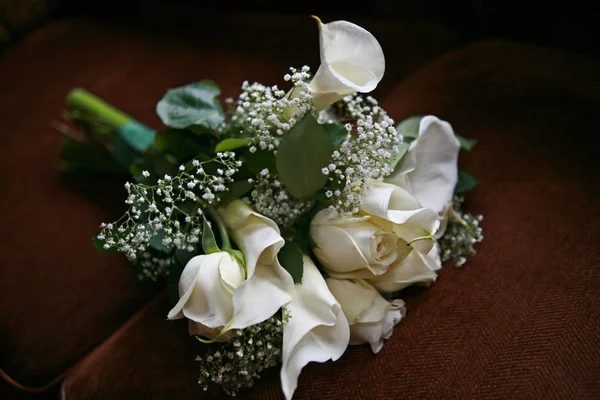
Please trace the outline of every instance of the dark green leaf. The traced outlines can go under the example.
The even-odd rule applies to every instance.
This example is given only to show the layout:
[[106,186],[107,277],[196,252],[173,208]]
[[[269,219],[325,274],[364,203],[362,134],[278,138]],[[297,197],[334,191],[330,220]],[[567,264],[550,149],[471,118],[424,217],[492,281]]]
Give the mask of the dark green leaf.
[[460,143],[460,148],[463,150],[467,151],[471,151],[472,149],[478,141],[477,139],[469,139],[459,135],[456,135],[456,136]]
[[214,233],[207,220],[206,217],[203,217],[204,223],[203,222],[202,242],[202,246],[205,254],[210,254],[215,253],[221,251],[217,245]]
[[152,248],[156,250],[158,250],[165,253],[170,253],[171,249],[163,244],[162,241],[165,237],[165,233],[162,229],[157,231],[155,235],[150,239],[149,243]]
[[248,151],[247,153],[243,155],[243,167],[247,167],[250,171],[252,175],[256,175],[266,168],[270,171],[276,171],[276,161],[274,153],[270,151],[258,150],[253,153]]
[[308,254],[313,246],[313,242],[310,236],[310,225],[308,224],[298,228],[295,233],[293,238],[293,242],[299,246],[303,253]]
[[394,170],[407,152],[410,146],[410,144],[405,142],[399,145],[397,151],[394,152],[390,160],[390,165],[392,169],[393,170]]
[[[154,154],[148,154],[141,158],[136,159],[130,166],[129,170],[136,180],[136,181],[147,182],[156,182],[157,179],[163,177],[165,174],[176,175],[178,166],[177,160],[173,160],[168,154],[160,153],[156,153]],[[145,170],[149,171],[151,175],[150,178],[143,178],[142,173]]]
[[107,173],[119,175],[127,175],[127,170],[121,167],[110,155],[107,151],[97,145],[90,143],[85,144],[74,140],[70,138],[64,138],[61,149],[61,157],[58,166],[59,170],[64,173]]
[[295,243],[291,241],[286,240],[284,246],[280,250],[278,254],[278,259],[283,268],[291,275],[295,283],[301,283],[303,274],[303,253],[301,248]]
[[276,166],[279,177],[287,190],[296,198],[309,198],[325,186],[328,177],[320,171],[328,164],[333,151],[329,137],[325,129],[308,113],[304,118],[297,123],[282,139],[276,155]]
[[218,152],[231,151],[246,146],[254,139],[250,138],[229,138],[231,139],[226,139],[217,144],[215,151]]
[[230,186],[230,190],[220,195],[221,203],[219,203],[223,205],[229,202],[242,197],[250,191],[254,187],[246,180],[242,180],[240,181],[236,181]]
[[343,125],[339,124],[324,124],[320,126],[322,126],[328,134],[331,142],[332,150],[338,150],[341,146],[348,136],[348,132]]
[[224,114],[219,101],[220,89],[214,82],[207,80],[172,89],[169,90],[156,106],[157,113],[165,125],[174,128],[182,129],[198,125],[212,129],[216,129],[224,120]]
[[469,174],[462,170],[458,170],[458,182],[455,188],[455,193],[462,193],[469,190],[473,189],[480,181]]
[[188,130],[174,129],[169,129],[156,135],[155,144],[156,149],[162,153],[169,154],[176,158],[179,163],[183,163],[195,157],[199,154],[211,154],[214,143],[214,139],[209,136],[199,136]]
[[397,129],[398,133],[404,137],[405,142],[409,143],[418,137],[419,133],[421,118],[422,120],[423,116],[414,116],[404,120],[397,125]]

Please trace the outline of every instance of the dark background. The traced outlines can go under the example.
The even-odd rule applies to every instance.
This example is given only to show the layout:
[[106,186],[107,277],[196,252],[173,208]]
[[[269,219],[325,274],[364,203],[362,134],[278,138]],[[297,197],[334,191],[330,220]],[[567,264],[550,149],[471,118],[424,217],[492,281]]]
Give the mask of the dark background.
[[177,26],[191,29],[209,19],[218,18],[219,13],[254,13],[317,14],[324,19],[346,19],[357,17],[401,22],[406,20],[433,23],[457,33],[462,41],[468,42],[483,38],[498,37],[514,39],[583,54],[599,55],[598,39],[600,35],[600,7],[597,2],[555,0],[543,1],[524,0],[496,1],[469,0],[457,1],[431,0],[401,0],[395,1],[373,0],[352,2],[339,0],[331,1],[313,0],[291,1],[262,0],[256,1],[232,0],[221,1],[178,0],[0,0],[0,49],[5,49],[28,34],[32,30],[51,20],[72,17],[110,17],[128,24],[155,28]]

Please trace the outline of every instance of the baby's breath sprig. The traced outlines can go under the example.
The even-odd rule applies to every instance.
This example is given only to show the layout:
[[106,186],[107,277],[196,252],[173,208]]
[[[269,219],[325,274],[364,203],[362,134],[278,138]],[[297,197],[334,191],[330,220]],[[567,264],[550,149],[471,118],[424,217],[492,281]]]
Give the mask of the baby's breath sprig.
[[480,224],[483,219],[483,215],[475,215],[468,213],[462,213],[461,208],[464,198],[457,195],[454,199],[453,205],[454,211],[449,219],[447,228],[443,236],[438,240],[442,262],[452,259],[455,267],[461,267],[467,262],[468,258],[477,254],[474,245],[484,240],[483,230]]
[[264,369],[275,366],[281,362],[281,352],[283,340],[283,327],[290,317],[284,308],[281,316],[276,315],[259,324],[254,325],[242,330],[237,331],[235,337],[215,351],[203,356],[197,356],[196,361],[200,362],[200,377],[198,381],[204,391],[208,390],[208,385],[212,383],[220,384],[227,394],[233,396],[242,388],[252,386],[255,380]]
[[[219,194],[228,191],[227,184],[233,182],[232,176],[241,168],[241,161],[236,160],[233,152],[217,153],[215,158],[205,161],[192,160],[188,165],[181,165],[176,176],[165,175],[154,184],[136,183],[126,183],[127,197],[125,202],[129,207],[122,217],[113,223],[101,224],[101,232],[97,237],[104,249],[124,253],[130,261],[138,260],[149,269],[148,264],[156,266],[156,275],[161,275],[160,271],[167,270],[166,266],[154,261],[157,257],[150,254],[149,247],[167,252],[174,249],[194,251],[200,239],[202,230],[202,208],[219,202]],[[211,164],[215,167],[216,174],[207,173],[204,168]],[[150,179],[150,172],[142,171],[143,178]],[[154,275],[146,271],[145,275]]]
[[281,227],[288,227],[300,216],[314,205],[311,201],[297,199],[290,194],[285,188],[277,176],[265,168],[257,175],[255,179],[250,179],[248,182],[254,184],[254,188],[246,200],[254,207],[256,211],[272,219]]
[[[366,181],[383,178],[393,172],[393,166],[391,162],[403,139],[394,126],[394,122],[372,97],[363,97],[356,94],[345,97],[342,102],[343,119],[356,121],[355,125],[349,122],[345,126],[350,135],[338,150],[333,152],[331,163],[322,170],[323,175],[328,175],[331,183],[331,189],[326,192],[326,196],[333,202],[330,207],[346,214],[355,214],[359,212]],[[336,182],[342,184],[336,186]]]
[[254,138],[249,151],[254,152],[258,149],[270,151],[275,151],[279,145],[280,137],[289,130],[309,111],[313,110],[312,95],[308,89],[308,80],[310,76],[308,65],[298,70],[290,67],[291,74],[284,75],[284,80],[293,82],[294,88],[287,93],[276,86],[269,87],[258,83],[249,84],[246,80],[242,85],[242,92],[235,102],[231,98],[227,101],[230,105],[230,112],[229,125],[239,127],[241,136],[250,136]]

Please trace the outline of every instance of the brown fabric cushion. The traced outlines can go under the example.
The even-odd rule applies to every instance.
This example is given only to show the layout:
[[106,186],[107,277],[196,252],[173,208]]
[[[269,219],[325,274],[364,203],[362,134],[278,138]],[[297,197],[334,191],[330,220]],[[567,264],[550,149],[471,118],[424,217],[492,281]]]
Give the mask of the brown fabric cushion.
[[[437,282],[428,290],[410,289],[404,293],[409,312],[379,355],[373,355],[367,346],[351,347],[337,363],[311,364],[302,373],[295,399],[329,398],[410,399],[470,398],[589,399],[600,397],[600,286],[600,270],[596,228],[600,221],[598,195],[598,162],[595,156],[595,112],[600,104],[600,90],[596,76],[599,62],[541,48],[510,43],[490,42],[470,46],[429,64],[395,89],[383,105],[398,119],[417,114],[432,113],[452,121],[458,133],[481,140],[473,153],[463,155],[461,162],[467,170],[485,181],[468,196],[469,211],[483,214],[486,239],[478,248],[479,254],[461,269],[445,266]],[[204,398],[195,382],[198,371],[191,363],[200,348],[187,334],[185,323],[162,322],[169,307],[163,297],[94,352],[63,385],[63,399],[148,398]],[[281,399],[277,368],[269,370],[253,389],[242,393],[242,398]],[[218,390],[205,398],[220,398]]]
[[[217,80],[226,96],[236,95],[243,80],[280,84],[289,66],[318,65],[318,38],[315,23],[307,17],[239,16],[203,16],[202,24],[150,27],[134,29],[121,22],[101,21],[62,21],[42,29],[8,52],[0,62],[0,94],[2,154],[0,168],[3,187],[0,202],[3,217],[0,229],[0,251],[2,255],[0,302],[0,370],[4,385],[41,390],[60,380],[68,368],[105,339],[156,293],[156,288],[138,287],[124,271],[125,263],[123,258],[100,256],[90,242],[101,221],[110,219],[122,207],[123,193],[120,183],[96,177],[73,180],[61,179],[56,169],[61,137],[50,128],[50,122],[59,117],[66,93],[76,86],[87,88],[141,121],[159,128],[160,123],[154,112],[155,105],[168,88],[207,78]],[[451,46],[456,40],[444,30],[426,25],[408,23],[401,26],[367,23],[366,27],[375,31],[390,50],[389,64],[396,72],[387,78],[390,88],[412,70]]]

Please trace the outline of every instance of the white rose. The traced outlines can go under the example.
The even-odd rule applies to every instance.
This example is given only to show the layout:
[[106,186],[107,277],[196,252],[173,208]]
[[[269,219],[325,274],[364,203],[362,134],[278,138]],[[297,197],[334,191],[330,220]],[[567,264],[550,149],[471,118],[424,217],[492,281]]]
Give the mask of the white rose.
[[[226,252],[219,252],[211,254],[196,256],[189,261],[183,271],[179,283],[179,290],[180,300],[174,308],[168,314],[168,319],[177,319],[186,316],[190,321],[190,335],[201,335],[212,339],[217,337],[228,324],[233,315],[233,294],[236,288],[243,282],[245,274],[243,268],[233,256]],[[221,336],[217,340],[227,340],[231,337],[231,333]]]
[[[315,231],[318,241],[313,238],[318,248],[313,251],[327,269],[330,276],[339,279],[365,279],[382,292],[392,292],[419,282],[429,283],[435,280],[437,276],[436,272],[442,265],[436,257],[437,251],[434,236],[440,224],[438,212],[422,207],[418,200],[407,191],[392,184],[376,181],[372,181],[367,183],[367,189],[363,194],[361,210],[367,216],[367,220],[375,225],[383,232],[396,234],[396,259],[385,268],[380,268],[381,273],[376,273],[370,268],[352,269],[341,269],[346,264],[357,265],[361,262],[354,247],[348,244],[350,235],[341,240],[342,235],[321,235],[311,226],[311,237]],[[343,221],[345,217],[340,216],[338,221]],[[347,258],[354,257],[351,264]],[[337,226],[344,226],[340,222],[336,222]],[[329,265],[334,265],[336,269],[330,269]],[[362,234],[369,234],[366,230]],[[341,260],[338,266],[337,260]]]
[[398,259],[398,238],[394,232],[385,230],[372,221],[371,217],[367,216],[361,217],[349,217],[343,216],[331,209],[324,209],[317,213],[312,221],[310,231],[311,236],[316,245],[314,252],[323,266],[332,271],[342,273],[355,271],[365,268],[376,275],[385,273],[390,265]]
[[437,279],[437,275],[436,271],[441,268],[441,262],[437,245],[434,243],[430,251],[426,255],[414,249],[409,252],[406,257],[391,266],[385,274],[370,277],[366,280],[373,285],[380,293],[392,293],[398,291],[414,284],[428,285]]
[[350,326],[350,345],[369,343],[374,353],[378,353],[383,348],[384,340],[391,337],[394,327],[403,317],[406,311],[403,301],[399,299],[389,302],[383,298],[375,288],[363,280],[344,280],[330,278],[326,280],[328,287],[340,304]]
[[319,18],[314,17],[318,22],[320,37],[320,52],[321,64],[309,86],[314,97],[315,107],[320,110],[325,108],[347,95],[357,92],[367,93],[373,91],[383,76],[385,69],[385,58],[380,45],[374,36],[363,28],[347,21],[338,21],[322,24]]
[[418,137],[411,143],[408,151],[400,167],[384,180],[405,189],[414,195],[423,206],[441,212],[451,202],[458,179],[458,173],[457,164],[460,145],[450,124],[433,116],[425,116],[420,121]]

